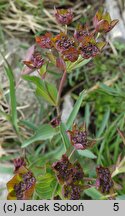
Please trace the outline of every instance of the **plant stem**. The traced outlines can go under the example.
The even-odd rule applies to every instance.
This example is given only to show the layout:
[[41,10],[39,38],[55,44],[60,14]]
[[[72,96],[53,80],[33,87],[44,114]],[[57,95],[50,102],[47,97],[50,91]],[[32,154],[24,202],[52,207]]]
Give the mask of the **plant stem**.
[[70,154],[68,158],[70,160],[72,156],[76,150],[75,147]]
[[60,82],[58,93],[57,99],[57,103],[58,105],[59,101],[63,88],[66,78],[67,73],[65,69],[62,77],[62,78]]

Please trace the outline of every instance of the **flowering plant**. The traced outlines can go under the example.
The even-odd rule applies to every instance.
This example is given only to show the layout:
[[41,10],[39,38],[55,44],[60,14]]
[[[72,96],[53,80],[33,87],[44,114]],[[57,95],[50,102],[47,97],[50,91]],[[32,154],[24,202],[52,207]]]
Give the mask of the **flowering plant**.
[[[101,10],[98,11],[93,19],[93,28],[90,32],[90,28],[87,25],[83,26],[80,24],[77,25],[75,30],[72,35],[67,26],[73,22],[73,11],[70,9],[55,9],[54,13],[56,21],[62,26],[62,30],[56,35],[52,35],[52,33],[48,32],[43,35],[37,35],[35,38],[36,44],[29,49],[27,57],[24,61],[25,68],[22,72],[22,78],[28,81],[36,86],[36,93],[51,105],[57,112],[50,122],[41,126],[36,132],[34,136],[22,142],[22,148],[25,148],[36,141],[46,141],[50,140],[57,143],[56,148],[53,153],[46,157],[46,154],[41,155],[41,158],[35,161],[31,159],[32,163],[28,162],[31,161],[25,152],[25,158],[16,159],[14,162],[15,168],[15,176],[6,184],[9,192],[8,199],[74,199],[80,199],[82,194],[86,189],[93,188],[97,189],[106,198],[115,198],[115,194],[116,190],[114,181],[112,180],[112,176],[110,168],[101,166],[102,165],[96,167],[95,178],[87,177],[84,171],[81,156],[86,152],[93,154],[89,149],[96,145],[96,139],[93,139],[88,136],[88,131],[84,122],[82,125],[75,124],[75,120],[83,99],[86,95],[85,91],[81,92],[71,113],[66,123],[62,122],[60,107],[63,88],[69,73],[72,73],[76,68],[81,67],[100,54],[103,50],[107,43],[104,38],[104,34],[112,30],[113,27],[117,24],[118,20],[111,21],[109,13],[105,13]],[[61,79],[59,84],[58,91],[55,84],[48,82],[46,78],[50,65],[60,72]],[[36,76],[32,75],[34,71],[38,72]],[[50,158],[47,161],[46,158]]]

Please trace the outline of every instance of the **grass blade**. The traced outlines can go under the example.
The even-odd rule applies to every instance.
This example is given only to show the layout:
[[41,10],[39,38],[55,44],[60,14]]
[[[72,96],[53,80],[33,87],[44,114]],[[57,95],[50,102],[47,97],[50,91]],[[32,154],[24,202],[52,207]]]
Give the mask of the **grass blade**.
[[71,127],[78,113],[83,100],[83,99],[86,95],[86,91],[82,91],[79,96],[77,100],[71,113],[68,119],[66,125],[68,130],[70,127]]
[[66,133],[66,127],[64,123],[61,123],[60,128],[60,132],[64,145],[66,151],[70,146],[70,142],[68,137]]

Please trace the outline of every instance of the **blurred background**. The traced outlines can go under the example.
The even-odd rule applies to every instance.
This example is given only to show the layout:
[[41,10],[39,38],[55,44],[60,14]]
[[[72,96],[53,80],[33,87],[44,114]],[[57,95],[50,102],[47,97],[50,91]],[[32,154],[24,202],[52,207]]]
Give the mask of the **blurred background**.
[[[92,19],[99,7],[107,8],[113,20],[114,19],[119,19],[118,25],[114,28],[112,32],[106,36],[108,43],[103,53],[97,57],[85,67],[78,69],[69,75],[63,92],[62,111],[62,117],[65,122],[73,107],[73,105],[79,94],[85,88],[89,92],[81,107],[77,121],[81,123],[85,120],[91,136],[98,138],[101,137],[96,148],[92,151],[97,155],[97,159],[91,162],[91,167],[101,163],[106,166],[115,164],[120,154],[125,154],[125,147],[117,131],[118,127],[121,131],[125,132],[125,49],[125,0],[75,0],[70,1],[66,0],[53,0],[49,1],[45,0],[0,0],[0,50],[4,56],[0,55],[0,199],[6,199],[6,183],[11,177],[13,170],[13,159],[20,156],[22,151],[20,147],[20,142],[17,136],[8,120],[6,115],[10,110],[9,87],[9,82],[5,72],[5,58],[10,65],[15,77],[17,84],[20,78],[20,73],[23,67],[22,59],[24,60],[28,48],[34,44],[34,35],[44,34],[47,30],[55,34],[61,30],[61,26],[57,25],[56,21],[53,15],[54,6],[57,8],[73,8],[74,14],[74,22],[68,29],[73,32],[78,21],[83,24],[88,23],[91,27],[92,23]],[[53,109],[34,95],[34,88],[25,81],[21,80],[20,84],[16,86],[17,106],[18,115],[21,133],[25,139],[31,136],[34,132],[37,125],[50,121],[54,114]],[[34,154],[34,157],[38,157],[45,150],[39,147],[40,142],[32,145],[29,153]],[[47,80],[51,80],[54,75],[55,82],[59,82],[60,74],[52,68],[49,68]],[[124,171],[116,181],[124,186],[121,194],[125,194],[125,176]],[[85,165],[86,174],[89,166]],[[47,117],[44,113],[48,113]],[[51,146],[48,150],[51,151]],[[87,197],[92,198],[92,195]],[[36,145],[38,147],[36,152]]]

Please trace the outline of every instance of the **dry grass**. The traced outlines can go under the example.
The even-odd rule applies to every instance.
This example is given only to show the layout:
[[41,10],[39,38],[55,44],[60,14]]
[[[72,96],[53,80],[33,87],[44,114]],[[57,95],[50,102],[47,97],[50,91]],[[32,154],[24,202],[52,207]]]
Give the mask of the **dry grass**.
[[[0,14],[0,18],[1,16],[0,23],[2,27],[3,25],[3,30],[8,34],[12,36],[14,32],[15,33],[23,32],[27,33],[31,31],[34,33],[44,31],[59,32],[57,31],[62,30],[62,28],[59,24],[58,26],[57,23],[53,15],[53,9],[47,9],[42,7],[40,11],[38,8],[40,7],[37,0],[33,3],[28,2],[30,1],[25,1],[25,6],[22,10],[22,8],[19,3],[20,1],[13,0],[9,0],[9,4],[6,9],[6,11],[1,9]],[[81,1],[77,1],[77,4],[70,4],[74,11],[75,16],[74,21],[78,20],[81,16],[85,15],[86,11],[90,9],[90,5],[89,4],[87,8],[83,9],[83,2]],[[52,5],[59,5],[59,1],[53,1],[54,2],[50,4]],[[34,11],[34,13],[31,12]]]

